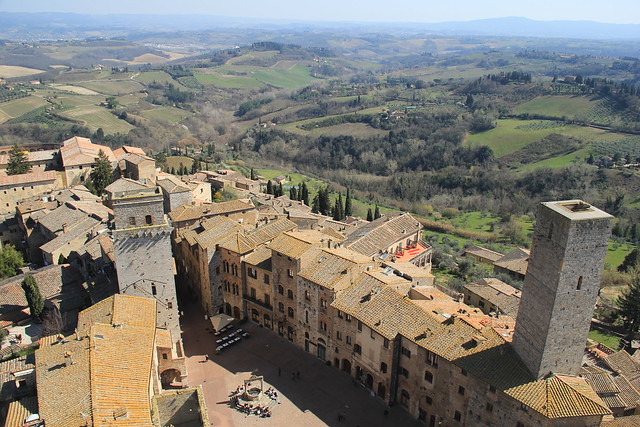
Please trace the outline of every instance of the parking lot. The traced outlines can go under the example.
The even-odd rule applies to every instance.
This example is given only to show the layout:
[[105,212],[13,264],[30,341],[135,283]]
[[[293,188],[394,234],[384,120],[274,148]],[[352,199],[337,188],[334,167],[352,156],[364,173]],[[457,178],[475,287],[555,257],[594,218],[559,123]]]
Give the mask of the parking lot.
[[[304,352],[274,333],[249,322],[236,325],[251,334],[216,355],[217,337],[213,335],[210,324],[198,306],[192,304],[184,307],[185,316],[181,319],[187,363],[189,385],[202,384],[211,423],[216,426],[280,426],[284,425],[317,426],[329,425],[344,426],[405,426],[422,425],[398,406],[389,408],[388,416],[383,415],[387,406],[378,397],[372,397],[369,391],[354,383],[349,375],[325,364],[317,358]],[[252,375],[264,376],[265,388],[273,387],[279,392],[279,403],[273,405],[271,418],[263,418],[244,414],[230,407],[228,395]]]

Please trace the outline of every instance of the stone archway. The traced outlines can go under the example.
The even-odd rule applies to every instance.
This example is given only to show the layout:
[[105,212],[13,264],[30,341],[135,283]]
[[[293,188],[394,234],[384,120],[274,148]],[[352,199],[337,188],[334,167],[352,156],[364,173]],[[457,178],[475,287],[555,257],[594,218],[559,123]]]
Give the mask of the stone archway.
[[228,303],[226,303],[225,306],[225,313],[230,316],[232,315],[232,309],[230,304]]
[[373,378],[371,374],[367,373],[365,383],[366,387],[370,389],[373,389]]
[[386,399],[386,389],[382,382],[380,382],[378,383],[377,392],[378,396],[382,398],[382,399]]
[[161,380],[162,388],[166,388],[170,387],[172,383],[176,382],[180,382],[181,378],[181,373],[179,370],[171,368],[173,369],[168,369],[162,372],[160,376]]
[[351,363],[350,361],[346,359],[342,359],[342,370],[350,375],[351,373]]
[[233,309],[233,316],[237,319],[241,319],[241,315],[240,310],[237,306],[234,306]]

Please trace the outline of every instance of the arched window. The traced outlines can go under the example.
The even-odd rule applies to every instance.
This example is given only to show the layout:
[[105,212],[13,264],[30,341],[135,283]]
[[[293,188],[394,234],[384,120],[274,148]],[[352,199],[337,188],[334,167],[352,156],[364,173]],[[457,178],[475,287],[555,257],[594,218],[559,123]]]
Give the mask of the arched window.
[[581,275],[578,279],[577,286],[576,290],[581,290],[581,289],[583,278]]
[[429,371],[425,371],[425,375],[424,377],[427,382],[432,383],[433,383],[433,374]]
[[278,285],[278,293],[281,295],[285,294],[284,293],[284,289],[282,285]]
[[305,310],[305,323],[309,323],[309,315],[308,310]]
[[287,289],[287,297],[290,299],[294,299],[293,292],[293,291],[289,289],[288,291]]
[[294,316],[294,312],[293,308],[289,307],[288,308],[288,317],[293,318]]
[[280,302],[279,304],[278,302],[278,308],[279,312],[285,313],[284,312],[284,304]]
[[146,215],[145,218],[145,222],[148,226],[149,225],[153,224],[153,220],[151,215]]

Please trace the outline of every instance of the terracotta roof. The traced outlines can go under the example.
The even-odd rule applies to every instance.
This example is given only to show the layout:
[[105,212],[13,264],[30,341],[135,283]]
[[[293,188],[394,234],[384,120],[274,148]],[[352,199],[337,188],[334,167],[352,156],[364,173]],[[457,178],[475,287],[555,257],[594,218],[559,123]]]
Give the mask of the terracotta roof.
[[337,249],[324,249],[317,255],[299,272],[298,276],[321,286],[331,289],[343,288],[351,284],[362,270],[368,265],[373,265],[373,262],[368,258],[358,253],[342,248]]
[[630,415],[632,416],[619,417],[614,419],[610,421],[606,421],[601,424],[602,427],[637,427],[640,423],[640,415]]
[[28,355],[18,357],[0,363],[0,398],[4,401],[9,400],[14,397],[17,389],[15,382],[16,378],[13,374],[22,371],[35,368],[35,357],[32,353]]
[[120,178],[106,187],[105,191],[112,194],[119,193],[134,193],[138,191],[146,194],[151,192],[151,190],[156,188],[144,184],[138,181],[126,178]]
[[[92,421],[94,425],[122,425],[151,426],[149,393],[154,346],[156,301],[152,299],[119,295],[115,295],[80,313],[78,330],[79,340],[72,336],[61,342],[54,342],[50,345],[43,345],[36,353],[36,374],[41,416],[55,426],[77,426]],[[70,355],[73,363],[67,366],[65,362],[65,355]],[[118,414],[124,415],[121,419],[116,418]]]
[[172,175],[166,176],[158,177],[157,183],[162,189],[168,193],[188,192],[192,190],[183,182],[179,179]]
[[[73,240],[84,236],[84,243],[90,239],[89,235],[101,222],[91,217],[85,217],[85,218],[77,222],[66,231],[61,233],[55,238],[40,246],[40,250],[46,253],[50,254],[73,241]],[[53,261],[57,263],[57,260]]]
[[288,220],[283,218],[271,222],[256,229],[250,231],[238,232],[228,237],[220,246],[226,249],[240,254],[244,254],[258,247],[271,241],[283,233],[297,229],[297,225]]
[[9,404],[4,426],[7,427],[24,427],[24,420],[29,416],[38,413],[38,403],[37,396],[22,397],[19,401],[14,401]]
[[213,248],[227,239],[231,234],[236,233],[242,230],[242,226],[236,222],[224,217],[216,217],[205,220],[200,228],[204,231],[195,234],[193,237],[194,243],[198,243],[202,248]]
[[361,226],[349,235],[344,242],[344,246],[368,256],[373,256],[385,251],[391,245],[409,235],[416,232],[421,226],[417,220],[407,213],[402,213],[393,215],[387,215],[369,223]]
[[60,148],[60,153],[63,165],[65,167],[94,164],[99,155],[101,149],[111,162],[116,162],[117,160],[111,149],[108,147],[92,143],[90,139],[76,136],[69,139],[63,142]]
[[63,232],[64,227],[71,228],[71,227],[87,218],[87,214],[82,211],[72,208],[66,205],[61,205],[61,206],[48,213],[43,217],[38,220],[39,224],[53,234],[58,234]]
[[83,200],[81,201],[70,201],[66,204],[87,214],[94,215],[100,219],[106,221],[113,217],[113,211],[102,203],[97,201],[87,201]]
[[[58,154],[58,150],[40,150],[38,151],[28,151],[27,156],[28,160],[26,161],[36,163],[34,162],[48,161],[53,159]],[[0,154],[0,165],[7,165],[11,154]]]
[[318,246],[324,237],[317,231],[314,239],[308,234],[303,234],[299,231],[294,231],[281,234],[271,241],[268,246],[272,250],[292,258],[298,258],[311,247]]
[[34,172],[23,174],[14,175],[0,176],[0,187],[5,186],[16,186],[27,185],[35,183],[50,181],[56,181],[57,177],[57,172],[53,171],[45,171],[43,172]]
[[113,239],[110,234],[102,233],[97,238],[100,244],[101,249],[103,254],[109,258],[111,262],[115,262],[115,257],[113,249]]
[[604,356],[602,360],[611,370],[617,373],[625,375],[629,377],[635,377],[640,375],[640,362],[632,357],[625,350],[621,350],[612,354]]
[[494,262],[498,260],[505,255],[476,245],[471,246],[463,250],[463,255],[469,254],[474,255],[478,257],[486,259],[489,261]]
[[526,274],[530,252],[528,249],[518,248],[508,253],[495,262],[494,261],[494,266],[500,267],[510,271],[516,272],[523,275]]
[[505,390],[505,393],[523,403],[548,418],[552,419],[585,416],[595,416],[606,415],[611,413],[604,403],[582,378],[562,375],[554,375],[554,376]]
[[139,154],[142,155],[146,155],[146,154],[142,148],[130,146],[123,145],[121,148],[124,152],[129,153]]
[[271,249],[264,246],[262,246],[252,252],[244,258],[244,262],[249,265],[255,266],[264,270],[271,271],[272,267],[271,259],[272,253]]
[[501,311],[510,316],[516,317],[521,297],[521,292],[507,284],[495,278],[487,278],[464,286],[465,293],[471,292],[494,305]]
[[[44,299],[48,299],[63,292],[63,287],[68,284],[72,284],[81,281],[81,276],[74,268],[67,265],[52,265],[26,273],[32,275]],[[16,276],[0,281],[0,307],[2,312],[20,309],[28,306],[22,286],[22,282],[27,274],[21,274]]]
[[173,222],[177,222],[195,220],[230,213],[246,211],[254,209],[254,205],[236,200],[231,201],[216,203],[207,203],[200,205],[184,205],[180,206],[169,213],[169,216]]

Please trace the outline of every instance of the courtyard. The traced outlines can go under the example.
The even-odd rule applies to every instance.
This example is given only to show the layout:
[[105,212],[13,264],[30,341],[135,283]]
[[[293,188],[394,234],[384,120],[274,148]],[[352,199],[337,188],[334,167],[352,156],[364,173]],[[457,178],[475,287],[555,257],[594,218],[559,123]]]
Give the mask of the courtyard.
[[[200,384],[203,389],[211,425],[218,426],[290,426],[404,426],[422,425],[399,406],[388,408],[381,399],[371,395],[370,391],[355,383],[350,376],[336,368],[327,366],[322,360],[299,349],[285,339],[270,331],[250,322],[244,322],[238,326],[252,335],[217,354],[215,350],[217,337],[213,335],[211,325],[197,304],[184,304],[184,315],[181,320],[188,372],[188,385],[192,386]],[[271,406],[271,417],[265,418],[246,414],[230,407],[230,394],[253,375],[264,377],[265,390],[271,387],[277,391],[278,399]]]

